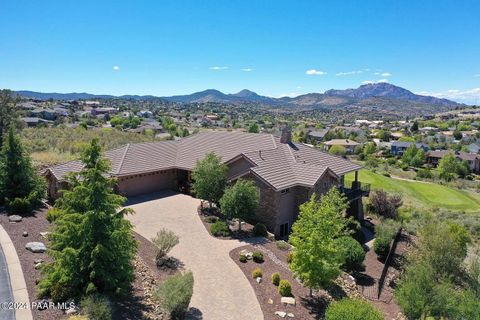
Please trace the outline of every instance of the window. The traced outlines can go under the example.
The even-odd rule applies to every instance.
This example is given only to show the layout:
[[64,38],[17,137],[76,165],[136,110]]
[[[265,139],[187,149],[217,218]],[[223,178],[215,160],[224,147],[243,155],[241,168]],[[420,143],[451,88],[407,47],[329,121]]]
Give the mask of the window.
[[283,194],[281,195],[289,193],[289,190],[291,189],[288,188],[286,189],[281,190],[281,194]]
[[289,233],[289,223],[287,222],[288,223],[281,224],[280,227],[280,238],[282,238],[286,237]]

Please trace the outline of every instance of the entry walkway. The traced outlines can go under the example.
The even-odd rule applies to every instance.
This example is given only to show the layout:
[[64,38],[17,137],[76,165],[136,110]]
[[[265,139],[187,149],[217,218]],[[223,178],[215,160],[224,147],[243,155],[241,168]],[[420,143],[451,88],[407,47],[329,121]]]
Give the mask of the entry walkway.
[[197,213],[197,207],[201,204],[199,200],[186,195],[166,192],[152,196],[137,197],[130,199],[130,208],[134,209],[136,213],[127,217],[134,225],[135,231],[147,239],[151,239],[160,229],[165,228],[173,231],[180,237],[180,242],[169,254],[185,264],[186,269],[192,270],[194,277],[194,291],[190,307],[196,309],[196,313],[206,320],[233,320],[240,319],[259,320],[263,319],[263,314],[253,289],[241,270],[229,256],[229,252],[235,248],[245,245],[247,243],[236,240],[220,240],[213,237],[207,232]]

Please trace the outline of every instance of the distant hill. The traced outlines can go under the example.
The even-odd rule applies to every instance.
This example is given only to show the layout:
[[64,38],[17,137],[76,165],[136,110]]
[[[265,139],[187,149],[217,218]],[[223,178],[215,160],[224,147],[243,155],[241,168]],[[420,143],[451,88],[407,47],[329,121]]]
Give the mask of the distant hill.
[[295,109],[300,111],[321,109],[334,110],[340,108],[360,108],[366,111],[371,110],[385,110],[391,112],[396,112],[422,114],[448,111],[463,105],[453,101],[415,94],[408,90],[388,83],[376,83],[363,85],[354,89],[336,90],[332,89],[323,93],[312,93],[291,97],[276,98],[259,95],[252,91],[245,89],[233,94],[227,94],[214,89],[210,89],[186,95],[180,95],[164,97],[129,95],[120,96],[106,95],[97,95],[86,93],[45,93],[29,91],[16,91],[20,95],[26,97],[47,100],[47,99],[66,100],[89,99],[113,99],[111,98],[142,100],[159,99],[175,103],[207,103],[242,104],[246,103],[263,105],[268,107],[277,108]]
[[406,89],[387,83],[374,83],[363,85],[355,89],[336,90],[332,89],[327,91],[324,94],[328,96],[340,96],[361,99],[379,97],[402,100],[406,100],[435,105],[449,106],[456,105],[461,105],[457,103],[446,99],[444,99],[428,96],[417,95]]

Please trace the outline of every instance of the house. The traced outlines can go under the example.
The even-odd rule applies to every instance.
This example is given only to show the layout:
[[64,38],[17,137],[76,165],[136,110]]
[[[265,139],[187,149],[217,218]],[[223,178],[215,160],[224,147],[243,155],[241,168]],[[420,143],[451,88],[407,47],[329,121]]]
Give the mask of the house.
[[[333,187],[337,187],[346,195],[350,205],[348,213],[359,219],[363,220],[362,196],[368,195],[369,185],[362,185],[356,178],[349,187],[344,186],[344,175],[350,172],[358,172],[362,167],[343,158],[334,156],[303,144],[292,142],[290,129],[283,129],[281,138],[268,134],[254,134],[239,132],[215,131],[202,132],[182,139],[156,142],[131,144],[106,152],[105,156],[111,161],[111,175],[117,178],[116,192],[128,197],[169,189],[189,192],[192,172],[198,160],[203,159],[207,153],[213,152],[221,157],[223,162],[228,166],[228,181],[231,183],[240,178],[252,180],[259,190],[260,204],[253,222],[262,222],[278,239],[287,237],[291,227],[298,215],[298,206],[309,199],[313,193],[323,194]],[[65,178],[68,173],[81,170],[83,164],[79,161],[73,161],[48,168],[44,174],[48,182],[48,190],[50,198],[58,198],[60,189],[68,187]]]
[[348,154],[349,153],[354,153],[356,147],[360,144],[353,140],[347,139],[332,139],[332,140],[325,142],[325,150],[329,150],[332,146],[341,146],[345,148]]
[[137,116],[144,118],[153,118],[153,113],[149,110],[142,110],[138,112],[137,111]]
[[[413,142],[412,142],[393,141],[391,145],[390,151],[392,155],[399,156],[403,155],[403,154],[407,148],[414,144]],[[426,153],[429,149],[430,148],[428,146],[422,143],[415,143],[416,147],[420,149],[423,149]]]
[[323,141],[324,138],[328,131],[328,129],[320,129],[322,130],[309,131],[308,134],[308,138],[313,141],[319,142]]
[[460,160],[465,161],[468,163],[471,172],[476,173],[476,174],[480,173],[480,155],[475,153],[459,152],[455,152],[448,150],[434,150],[436,151],[431,151],[427,153],[426,158],[426,162],[434,166],[438,166],[439,162],[445,155],[449,154],[454,154],[455,157]]
[[47,120],[55,120],[56,116],[55,111],[52,109],[47,108],[43,109],[44,108],[40,108],[32,110],[29,112],[32,117],[36,117],[41,118]]
[[472,143],[468,146],[468,148],[470,153],[479,153],[480,149],[480,146],[478,144]]
[[92,116],[95,116],[107,114],[114,114],[118,112],[119,111],[115,108],[111,107],[104,107],[102,108],[92,108],[91,113]]
[[69,110],[67,109],[62,105],[57,105],[52,108],[57,116],[61,116],[65,117],[69,115]]
[[23,117],[19,119],[24,122],[28,127],[35,127],[42,123],[46,123],[45,124],[52,122],[47,120],[46,120],[36,117]]

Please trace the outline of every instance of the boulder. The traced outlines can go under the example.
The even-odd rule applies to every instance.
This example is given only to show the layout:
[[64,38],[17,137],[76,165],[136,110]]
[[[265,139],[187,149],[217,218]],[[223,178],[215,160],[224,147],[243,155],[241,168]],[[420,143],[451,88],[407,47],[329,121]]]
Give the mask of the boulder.
[[44,253],[47,249],[45,245],[41,242],[30,242],[26,244],[26,249],[34,253]]
[[291,297],[282,297],[281,299],[281,303],[285,304],[294,305],[296,304],[295,298]]
[[287,314],[285,313],[287,312],[280,311],[276,311],[275,314],[276,315],[282,318],[285,318]]
[[34,262],[35,265],[41,263],[45,262],[44,261],[43,259],[35,259]]
[[20,222],[22,221],[22,217],[18,215],[12,215],[10,216],[9,217],[9,222],[11,222],[15,223]]
[[292,318],[294,318],[294,314],[293,313],[289,313],[288,312],[287,317]]
[[261,277],[257,277],[256,280],[257,283],[261,283],[262,282],[262,278]]
[[35,264],[34,268],[37,270],[40,269],[41,265],[42,267],[42,263],[39,263]]
[[23,237],[27,237],[28,236],[28,232],[26,231],[25,230],[22,234]]

